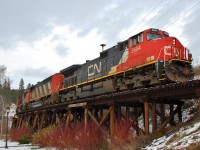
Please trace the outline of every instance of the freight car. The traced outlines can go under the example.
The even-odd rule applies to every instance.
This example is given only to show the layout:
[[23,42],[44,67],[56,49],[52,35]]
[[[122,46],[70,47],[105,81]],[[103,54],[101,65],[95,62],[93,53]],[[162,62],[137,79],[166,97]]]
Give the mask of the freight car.
[[[177,38],[169,36],[167,32],[160,30],[151,28],[143,31],[131,37],[124,41],[120,42],[116,45],[108,49],[101,52],[99,57],[93,60],[88,60],[83,64],[73,65],[64,69],[60,71],[60,75],[64,75],[63,86],[59,86],[60,89],[56,91],[58,94],[57,102],[60,102],[99,95],[123,90],[141,88],[141,87],[152,86],[160,84],[164,84],[170,82],[182,82],[192,80],[194,75],[192,65],[192,56],[190,52],[187,48],[183,46]],[[36,102],[40,101],[41,104],[47,104],[44,102],[51,102],[45,98],[43,99],[42,95],[36,98],[31,98]],[[102,49],[106,45],[102,44]],[[52,96],[48,97],[52,100]],[[51,93],[47,94],[51,95]]]
[[16,105],[17,109],[17,112],[19,112],[22,110],[30,109],[33,108],[38,107],[52,103],[53,103],[56,101],[57,101],[59,91],[63,86],[64,77],[61,73],[57,73],[47,78],[41,82],[38,82],[36,85],[32,86],[28,89],[21,95],[18,97]]

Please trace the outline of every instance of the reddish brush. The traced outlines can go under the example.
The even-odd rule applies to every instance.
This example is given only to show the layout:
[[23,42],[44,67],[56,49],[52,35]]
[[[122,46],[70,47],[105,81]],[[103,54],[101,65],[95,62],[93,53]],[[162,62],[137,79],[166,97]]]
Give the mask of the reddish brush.
[[125,120],[117,120],[115,124],[114,137],[115,138],[111,138],[111,142],[112,140],[111,145],[114,147],[119,147],[129,142],[133,139],[133,134],[132,137],[129,131],[129,126],[126,122]]
[[44,147],[54,147],[60,149],[72,148],[85,149],[96,149],[100,148],[104,146],[106,142],[103,139],[102,133],[101,135],[100,132],[95,130],[96,128],[94,124],[89,123],[87,127],[84,126],[84,124],[80,124],[75,127],[71,127],[71,128],[61,126],[53,127],[49,127],[51,128],[50,130],[44,129],[41,133],[41,131],[37,133],[33,136],[34,142],[35,143],[39,144]]
[[24,125],[25,126],[23,126],[20,128],[15,128],[10,130],[10,141],[17,141],[22,137],[24,136],[31,137],[30,134],[31,136],[31,131],[29,127],[28,129],[28,127]]

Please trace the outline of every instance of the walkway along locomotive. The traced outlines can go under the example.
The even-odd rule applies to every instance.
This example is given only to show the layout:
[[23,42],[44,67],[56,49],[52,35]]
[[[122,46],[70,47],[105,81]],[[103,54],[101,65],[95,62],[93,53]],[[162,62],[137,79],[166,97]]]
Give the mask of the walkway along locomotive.
[[151,28],[143,31],[112,47],[101,52],[99,57],[93,60],[87,60],[86,63],[79,65],[73,65],[60,71],[60,72],[42,81],[28,89],[17,101],[18,112],[26,109],[48,105],[52,103],[56,103],[99,95],[129,89],[133,89],[160,84],[164,84],[168,82],[182,82],[192,80],[194,75],[193,69],[191,64],[192,62],[192,56],[188,49],[182,45],[178,39],[170,36],[167,32],[160,30]]

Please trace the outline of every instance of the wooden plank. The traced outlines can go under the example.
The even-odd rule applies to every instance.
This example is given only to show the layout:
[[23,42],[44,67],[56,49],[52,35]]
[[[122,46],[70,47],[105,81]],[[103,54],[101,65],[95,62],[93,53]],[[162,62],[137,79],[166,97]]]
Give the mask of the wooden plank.
[[42,129],[44,124],[45,118],[45,110],[44,112],[43,110],[42,115],[40,123],[39,129]]
[[113,138],[114,136],[115,120],[115,117],[114,110],[115,112],[114,107],[115,106],[110,106],[111,111],[110,114],[110,137]]
[[98,125],[97,129],[102,126],[102,125],[108,116],[112,109],[111,106],[109,109],[103,117],[99,124],[99,127]]
[[103,128],[102,128],[98,122],[89,110],[88,109],[88,114],[92,121],[98,126],[100,127],[95,130],[100,130],[103,135],[103,137],[107,142],[106,133]]
[[144,111],[145,125],[145,135],[148,136],[149,134],[149,103],[148,102],[144,102]]
[[66,121],[66,126],[69,127],[70,126],[70,122],[71,110],[68,110],[67,114],[65,115],[67,116]]
[[34,129],[36,126],[36,125],[38,118],[38,113],[35,114],[33,125],[32,127],[33,131]]
[[72,104],[68,105],[69,108],[82,107],[87,105],[87,102],[83,102],[83,103]]
[[84,113],[84,121],[85,131],[87,129],[88,125],[88,108],[85,108]]

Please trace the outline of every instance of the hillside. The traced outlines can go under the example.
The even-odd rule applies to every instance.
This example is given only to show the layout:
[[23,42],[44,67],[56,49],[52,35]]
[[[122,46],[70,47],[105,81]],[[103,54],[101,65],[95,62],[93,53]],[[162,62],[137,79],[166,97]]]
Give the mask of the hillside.
[[152,141],[145,149],[149,150],[156,149],[160,149],[158,150],[164,149],[168,150],[175,149],[186,149],[190,150],[194,149],[199,150],[200,148],[200,118],[196,119],[190,122],[185,124],[179,125],[177,127],[170,130],[163,136]]

